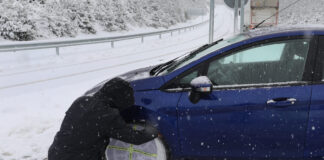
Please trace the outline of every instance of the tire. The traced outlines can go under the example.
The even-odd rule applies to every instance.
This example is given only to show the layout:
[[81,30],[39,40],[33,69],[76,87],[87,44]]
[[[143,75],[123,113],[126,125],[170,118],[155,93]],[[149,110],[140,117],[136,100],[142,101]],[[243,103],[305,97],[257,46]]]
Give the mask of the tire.
[[169,153],[167,148],[165,144],[162,139],[158,138],[148,142],[141,145],[136,145],[130,144],[114,139],[110,139],[110,143],[105,152],[106,159],[109,160],[169,160]]

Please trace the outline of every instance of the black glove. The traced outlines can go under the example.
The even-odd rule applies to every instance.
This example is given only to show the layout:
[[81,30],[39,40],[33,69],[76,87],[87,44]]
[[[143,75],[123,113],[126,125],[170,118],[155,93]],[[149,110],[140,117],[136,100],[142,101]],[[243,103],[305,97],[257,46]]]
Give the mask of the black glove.
[[147,124],[144,129],[144,132],[149,135],[152,135],[152,138],[157,138],[159,134],[159,130],[158,132],[157,128],[153,127],[155,126],[149,125]]

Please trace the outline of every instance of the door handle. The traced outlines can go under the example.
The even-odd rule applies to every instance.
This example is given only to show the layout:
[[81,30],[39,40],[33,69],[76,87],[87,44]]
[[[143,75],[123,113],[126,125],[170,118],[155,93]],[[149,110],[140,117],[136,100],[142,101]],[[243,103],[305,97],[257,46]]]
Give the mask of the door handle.
[[293,98],[277,98],[275,99],[269,100],[267,101],[267,105],[271,106],[280,107],[289,106],[294,105],[297,101],[297,99]]

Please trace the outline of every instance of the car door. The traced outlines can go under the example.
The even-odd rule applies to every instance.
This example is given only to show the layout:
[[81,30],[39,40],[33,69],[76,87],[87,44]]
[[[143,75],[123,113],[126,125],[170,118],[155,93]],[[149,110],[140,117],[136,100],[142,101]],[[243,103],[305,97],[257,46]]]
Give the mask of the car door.
[[309,116],[309,121],[308,125],[307,134],[305,154],[306,159],[318,160],[319,159],[324,159],[324,36],[320,36],[319,39],[318,52],[316,64],[316,70],[314,80],[315,81],[313,86],[312,87],[312,93],[310,109]]
[[242,158],[257,159],[270,158],[274,159],[291,158],[299,158],[303,157],[305,135],[305,131],[307,124],[311,90],[311,85],[309,87],[310,57],[313,53],[313,47],[314,40],[311,38],[293,37],[268,40],[247,45],[223,54],[205,62],[193,70],[179,77],[175,83],[179,83],[183,86],[193,78],[200,75],[206,75],[213,82],[214,86],[211,95],[202,97],[199,102],[195,104],[191,103],[188,97],[190,90],[183,92],[178,103],[178,120],[180,143],[183,153],[192,157],[199,157]]

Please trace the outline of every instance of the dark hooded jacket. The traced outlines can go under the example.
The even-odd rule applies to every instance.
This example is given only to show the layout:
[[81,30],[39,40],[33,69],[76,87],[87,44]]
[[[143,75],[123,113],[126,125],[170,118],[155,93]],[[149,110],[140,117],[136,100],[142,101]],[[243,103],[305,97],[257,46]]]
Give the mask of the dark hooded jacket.
[[48,160],[99,160],[104,159],[105,150],[109,143],[109,139],[112,138],[138,145],[149,141],[157,137],[157,131],[153,129],[137,131],[133,130],[131,126],[127,124],[120,115],[120,111],[126,109],[134,104],[134,100],[133,91],[128,82],[125,81],[119,78],[114,78],[103,85],[94,94],[90,95],[88,94],[77,99],[68,110],[61,126],[60,130],[56,135],[54,141],[49,150],[48,155]]

